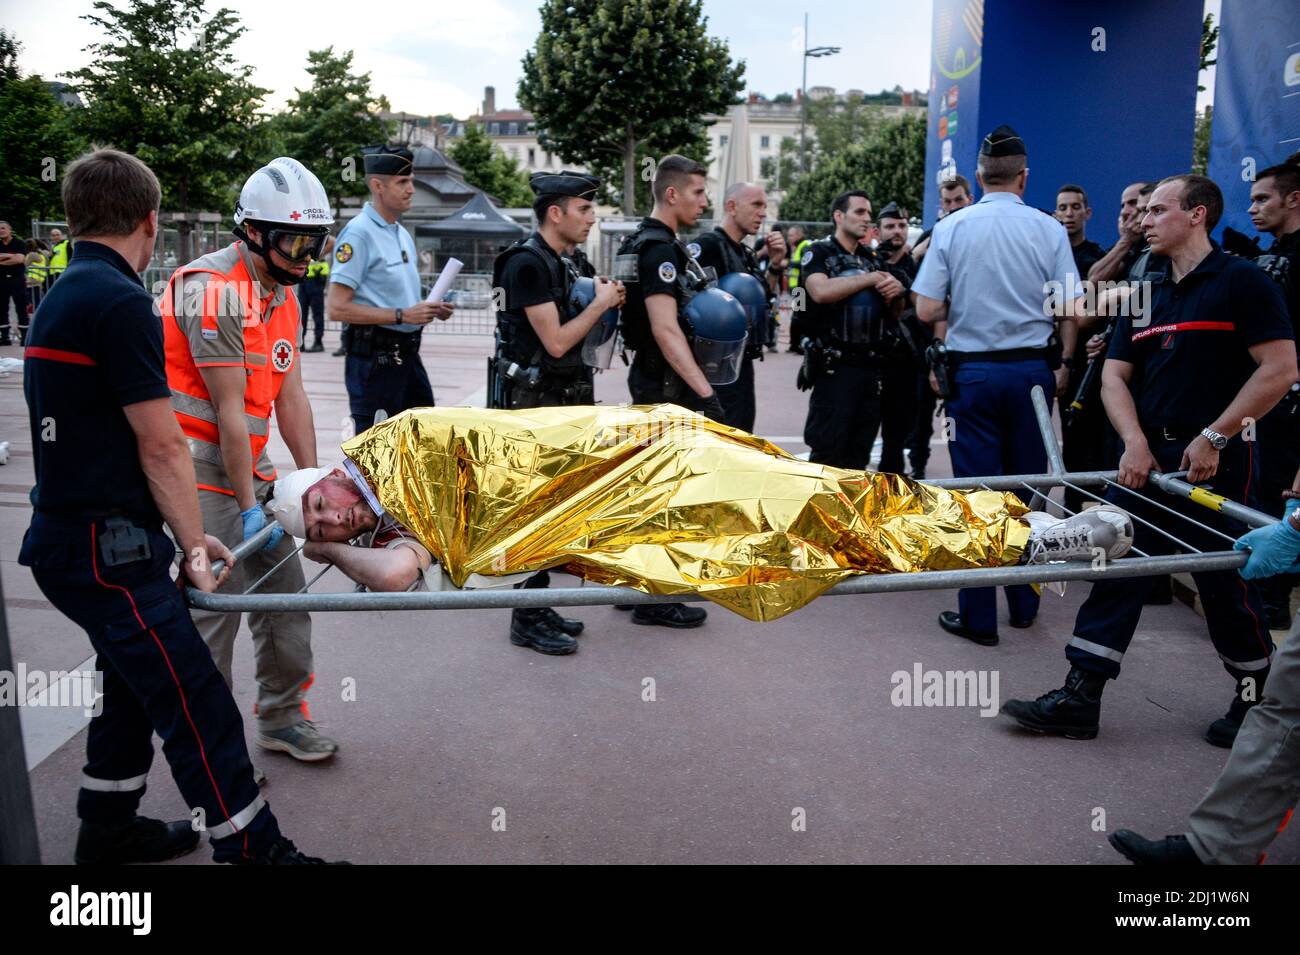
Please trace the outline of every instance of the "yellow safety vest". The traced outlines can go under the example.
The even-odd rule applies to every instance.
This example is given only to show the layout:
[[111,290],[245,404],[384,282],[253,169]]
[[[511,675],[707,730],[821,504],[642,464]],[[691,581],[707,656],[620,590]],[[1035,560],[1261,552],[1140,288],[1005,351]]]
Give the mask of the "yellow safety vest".
[[318,261],[314,261],[309,264],[306,273],[307,277],[325,277],[329,275],[330,269],[328,258]]
[[53,248],[48,267],[48,271],[51,278],[56,278],[67,268],[70,252],[70,242],[65,239]]
[[800,274],[800,267],[802,263],[802,257],[806,249],[811,243],[812,240],[805,238],[797,245],[793,251],[789,268],[787,273],[788,277],[788,287],[792,290],[797,288],[799,284]]
[[48,276],[47,260],[43,253],[32,253],[34,260],[27,264],[26,274],[29,286],[43,285]]

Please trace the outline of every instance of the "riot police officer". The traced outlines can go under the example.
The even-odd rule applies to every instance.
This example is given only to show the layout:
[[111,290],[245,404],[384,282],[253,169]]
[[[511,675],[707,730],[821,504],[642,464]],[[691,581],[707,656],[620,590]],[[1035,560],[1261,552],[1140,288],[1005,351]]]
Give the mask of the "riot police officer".
[[[724,199],[724,218],[721,224],[688,245],[689,249],[703,267],[713,268],[720,279],[733,273],[754,277],[755,284],[733,280],[734,287],[722,286],[733,294],[757,294],[739,377],[734,384],[717,386],[716,390],[724,409],[724,423],[751,433],[754,429],[756,406],[753,361],[762,358],[772,306],[768,299],[765,277],[752,250],[742,242],[744,238],[756,234],[761,227],[766,214],[767,202],[764,190],[757,185],[741,182],[730,186]],[[782,233],[769,231],[765,246],[770,267],[781,267],[786,251]]]
[[[619,309],[626,295],[620,282],[582,276],[578,249],[595,223],[594,201],[600,179],[567,171],[556,174],[536,172],[531,179],[538,230],[506,249],[494,262],[493,285],[504,293],[505,308],[498,314],[497,351],[489,363],[489,407],[511,409],[590,404],[594,402],[591,364],[597,351],[607,360],[612,353]],[[513,610],[510,641],[548,655],[575,653],[583,622],[564,619],[551,608]],[[525,587],[547,587],[550,581],[545,569],[528,580]]]
[[866,469],[881,417],[881,385],[880,340],[888,302],[902,296],[904,286],[889,272],[880,268],[869,249],[860,244],[872,227],[872,208],[867,193],[855,189],[837,196],[830,212],[836,228],[832,235],[811,244],[800,263],[800,282],[808,315],[809,336],[804,345],[806,352],[798,383],[801,390],[812,390],[803,438],[810,449],[809,461],[846,468]]
[[338,235],[329,281],[328,305],[331,316],[345,324],[346,349],[345,377],[352,419],[358,433],[370,427],[381,410],[387,417],[409,408],[434,405],[434,395],[419,353],[423,326],[435,319],[446,321],[454,311],[452,304],[423,301],[413,237],[397,220],[410,204],[413,191],[411,150],[374,145],[364,153],[364,167],[371,198]]
[[[879,471],[904,474],[904,452],[918,413],[917,376],[925,366],[924,355],[932,337],[926,327],[920,324],[906,294],[892,300],[880,326],[881,386],[881,423],[882,449]],[[919,267],[908,251],[908,217],[896,202],[891,201],[878,213],[879,243],[875,251],[876,265],[897,279],[906,293],[909,289]]]
[[[659,162],[652,185],[654,209],[620,245],[615,268],[616,277],[625,280],[629,289],[621,324],[625,345],[636,353],[629,372],[628,384],[633,400],[641,404],[673,402],[722,421],[726,415],[711,382],[700,368],[684,329],[683,313],[690,300],[709,286],[710,278],[677,235],[679,229],[692,227],[709,203],[705,190],[706,167],[693,160],[672,154]],[[703,609],[683,604],[637,606],[633,613],[633,622],[682,628],[700,626],[708,616]]]

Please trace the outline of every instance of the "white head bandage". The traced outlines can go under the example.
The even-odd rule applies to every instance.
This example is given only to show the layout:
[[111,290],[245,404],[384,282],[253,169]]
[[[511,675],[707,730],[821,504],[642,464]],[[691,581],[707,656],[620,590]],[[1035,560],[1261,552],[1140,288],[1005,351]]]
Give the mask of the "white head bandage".
[[305,492],[313,485],[333,471],[334,467],[322,467],[297,470],[275,480],[273,494],[266,507],[271,516],[278,521],[287,533],[297,538],[306,539],[306,533],[302,499]]

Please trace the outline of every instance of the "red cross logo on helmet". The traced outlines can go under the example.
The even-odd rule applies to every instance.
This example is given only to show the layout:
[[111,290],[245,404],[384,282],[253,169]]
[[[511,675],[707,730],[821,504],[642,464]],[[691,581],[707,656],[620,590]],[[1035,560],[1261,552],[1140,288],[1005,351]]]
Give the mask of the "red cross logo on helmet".
[[296,210],[290,213],[289,218],[295,222],[301,218],[301,214]]

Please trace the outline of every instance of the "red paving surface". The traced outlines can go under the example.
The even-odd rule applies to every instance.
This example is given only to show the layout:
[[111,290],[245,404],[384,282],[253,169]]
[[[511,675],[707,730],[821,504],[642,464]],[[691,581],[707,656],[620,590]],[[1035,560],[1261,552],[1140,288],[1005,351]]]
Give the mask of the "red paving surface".
[[[1038,622],[1025,632],[1006,629],[1000,647],[982,648],[942,633],[933,621],[956,603],[952,592],[825,598],[778,622],[758,626],[713,606],[706,626],[686,633],[639,627],[609,606],[565,611],[588,624],[579,654],[557,659],[508,645],[506,610],[315,615],[316,685],[310,695],[312,714],[342,747],[333,762],[308,765],[254,750],[269,779],[264,791],[286,833],[310,853],[362,862],[687,862],[1116,863],[1105,832],[1128,826],[1149,835],[1175,831],[1227,758],[1200,738],[1206,724],[1224,711],[1232,690],[1198,617],[1185,605],[1148,608],[1121,677],[1106,690],[1100,738],[1081,743],[1033,736],[973,708],[895,707],[891,674],[914,669],[985,670],[997,677],[1000,698],[1033,696],[1058,685],[1067,670],[1062,650],[1085,587],[1072,585],[1065,597],[1046,596]],[[31,453],[20,373],[0,380],[0,439],[12,441],[11,463],[0,471],[0,557],[15,658],[31,668],[68,669],[90,655],[86,636],[47,604],[15,556],[30,515]],[[44,861],[70,863],[76,831],[74,808],[85,737],[79,732],[31,772]],[[462,403],[480,390],[490,338],[427,335],[423,352],[440,404]],[[797,358],[783,351],[758,366],[758,434],[779,437],[801,435],[807,399],[792,387]],[[303,356],[323,454],[337,444],[346,409],[341,360],[325,354]],[[142,810],[169,819],[188,815],[159,753]],[[254,700],[251,645],[246,626],[236,652],[236,697],[247,715]],[[628,400],[619,365],[596,382],[600,401]],[[1274,844],[1272,861],[1300,862],[1300,838],[1293,827]],[[948,475],[947,454],[937,447],[930,474]],[[291,460],[277,438],[272,454],[282,467]],[[355,681],[356,701],[343,701],[343,681]],[[654,680],[655,701],[642,700],[647,679]],[[178,862],[207,863],[202,849]],[[803,832],[791,826],[799,809],[807,820]]]

